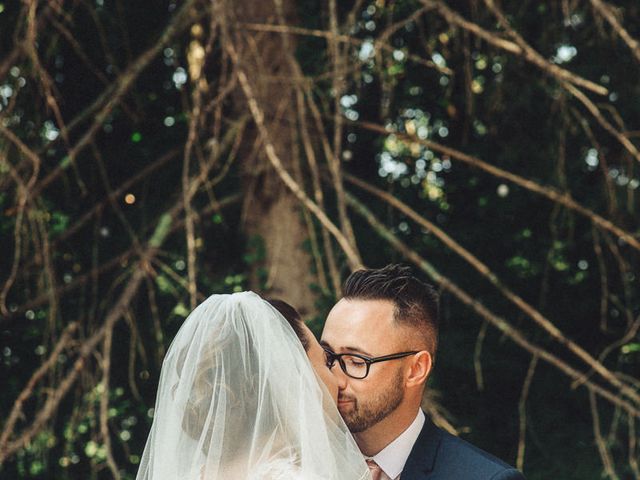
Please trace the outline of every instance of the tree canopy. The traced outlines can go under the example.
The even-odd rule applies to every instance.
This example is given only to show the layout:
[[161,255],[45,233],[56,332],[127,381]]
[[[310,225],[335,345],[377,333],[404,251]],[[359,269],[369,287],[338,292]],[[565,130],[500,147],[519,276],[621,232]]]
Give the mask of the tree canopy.
[[436,285],[442,295],[441,342],[424,406],[439,424],[522,469],[529,479],[639,479],[640,361],[639,217],[640,105],[640,5],[635,1],[574,0],[503,2],[492,0],[272,0],[126,2],[122,0],[0,2],[0,248],[0,378],[0,475],[10,478],[134,478],[151,420],[162,356],[189,310],[210,294],[252,289],[296,304],[316,334],[340,292],[340,284],[351,270],[397,262],[411,264],[420,277]]

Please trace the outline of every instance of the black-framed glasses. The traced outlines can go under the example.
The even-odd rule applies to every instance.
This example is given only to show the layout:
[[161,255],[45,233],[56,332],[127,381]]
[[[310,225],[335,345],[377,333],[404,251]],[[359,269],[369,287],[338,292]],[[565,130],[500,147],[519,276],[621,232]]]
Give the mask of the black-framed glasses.
[[371,364],[391,360],[402,358],[419,353],[419,351],[411,351],[403,352],[377,357],[368,357],[360,354],[352,353],[342,353],[338,354],[323,346],[326,356],[326,363],[329,368],[332,368],[337,360],[343,372],[348,376],[355,379],[365,379],[369,373]]

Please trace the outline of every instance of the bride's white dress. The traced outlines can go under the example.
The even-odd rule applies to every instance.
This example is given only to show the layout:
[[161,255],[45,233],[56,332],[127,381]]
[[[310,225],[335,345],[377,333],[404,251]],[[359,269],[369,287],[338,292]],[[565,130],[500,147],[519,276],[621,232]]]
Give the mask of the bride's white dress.
[[299,341],[291,327],[274,308],[253,292],[229,295],[213,295],[196,308],[185,321],[171,345],[163,363],[153,422],[136,480],[217,480],[362,480],[370,478],[369,470],[327,390],[317,378]]

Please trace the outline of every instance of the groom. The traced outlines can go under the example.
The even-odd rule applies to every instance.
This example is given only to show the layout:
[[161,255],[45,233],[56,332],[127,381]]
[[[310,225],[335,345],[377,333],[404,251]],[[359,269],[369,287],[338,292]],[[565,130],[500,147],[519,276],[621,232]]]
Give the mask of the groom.
[[327,352],[328,362],[339,381],[338,408],[368,463],[374,480],[479,480],[525,480],[521,473],[493,456],[436,427],[420,408],[425,385],[433,366],[437,348],[438,328],[438,294],[431,286],[423,283],[413,276],[409,268],[398,265],[389,265],[381,269],[355,271],[349,276],[343,287],[343,297],[332,309],[325,323],[321,343]]

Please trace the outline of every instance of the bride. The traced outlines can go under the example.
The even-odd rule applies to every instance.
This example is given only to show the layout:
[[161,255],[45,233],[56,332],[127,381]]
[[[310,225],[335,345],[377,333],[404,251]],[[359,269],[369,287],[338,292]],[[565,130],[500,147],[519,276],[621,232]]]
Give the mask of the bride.
[[220,479],[243,480],[359,480],[370,479],[369,469],[337,410],[334,399],[321,380],[328,371],[328,367],[314,363],[319,372],[315,372],[304,350],[316,352],[317,341],[309,332],[298,338],[292,327],[274,307],[254,293],[245,292],[229,295],[212,295],[195,309],[187,318],[170,346],[163,364],[156,402],[154,419],[136,480],[207,480]]

